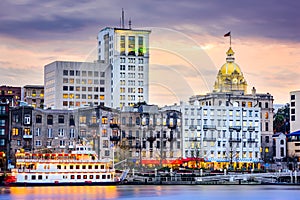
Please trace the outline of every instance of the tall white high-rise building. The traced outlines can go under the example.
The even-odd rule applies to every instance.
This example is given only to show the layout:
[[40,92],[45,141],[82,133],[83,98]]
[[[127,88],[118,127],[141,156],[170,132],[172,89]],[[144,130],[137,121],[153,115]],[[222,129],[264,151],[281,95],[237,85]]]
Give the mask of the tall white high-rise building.
[[104,60],[105,63],[111,64],[111,86],[110,90],[111,94],[111,103],[110,107],[116,108],[120,108],[124,106],[130,106],[138,102],[148,102],[149,98],[149,35],[151,31],[147,30],[143,30],[119,28],[112,28],[108,27],[101,30],[98,35],[98,60]]

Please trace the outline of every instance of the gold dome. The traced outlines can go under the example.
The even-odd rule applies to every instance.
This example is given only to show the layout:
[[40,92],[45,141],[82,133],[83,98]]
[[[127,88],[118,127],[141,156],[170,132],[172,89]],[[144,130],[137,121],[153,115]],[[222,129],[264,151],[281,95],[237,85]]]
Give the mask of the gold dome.
[[224,64],[223,64],[220,70],[220,72],[224,75],[230,75],[235,71],[240,74],[241,74],[241,70],[239,66],[236,63],[232,62],[228,62]]

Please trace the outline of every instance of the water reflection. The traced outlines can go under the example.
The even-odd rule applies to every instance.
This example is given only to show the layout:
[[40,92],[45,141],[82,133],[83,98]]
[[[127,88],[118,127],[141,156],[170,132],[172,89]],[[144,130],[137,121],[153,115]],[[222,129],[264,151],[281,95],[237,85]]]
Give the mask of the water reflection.
[[216,199],[225,200],[239,199],[248,200],[298,200],[300,195],[300,186],[270,186],[250,185],[246,186],[240,185],[196,185],[166,186],[168,185],[160,186],[161,185],[155,186],[148,185],[130,186],[123,185],[119,186],[72,186],[50,187],[14,187],[8,188],[4,187],[0,188],[0,199],[15,199],[42,200],[59,199],[63,200],[70,199],[74,200],[77,199],[143,199],[141,200],[153,199],[192,200],[192,199],[203,200],[211,199],[212,200]]

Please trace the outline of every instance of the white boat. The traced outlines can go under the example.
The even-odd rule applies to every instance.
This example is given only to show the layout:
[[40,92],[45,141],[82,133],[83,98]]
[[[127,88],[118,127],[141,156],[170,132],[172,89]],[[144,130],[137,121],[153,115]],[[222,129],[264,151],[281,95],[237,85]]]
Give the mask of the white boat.
[[49,185],[113,185],[118,183],[120,181],[115,176],[115,171],[110,160],[98,160],[96,153],[92,151],[91,146],[77,145],[76,150],[69,153],[47,153],[43,154],[22,152],[16,152],[16,167],[12,171],[11,176],[6,177],[6,185],[34,185],[38,186]]

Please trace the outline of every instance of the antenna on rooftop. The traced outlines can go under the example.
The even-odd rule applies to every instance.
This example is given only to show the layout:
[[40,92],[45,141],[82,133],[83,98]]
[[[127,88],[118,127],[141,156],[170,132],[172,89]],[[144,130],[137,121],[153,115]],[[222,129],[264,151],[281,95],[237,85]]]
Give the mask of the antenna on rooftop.
[[129,29],[131,29],[132,22],[130,17],[129,22]]
[[122,23],[122,28],[124,29],[125,28],[124,23],[124,11],[122,7],[122,19],[121,17],[122,21],[121,19]]

